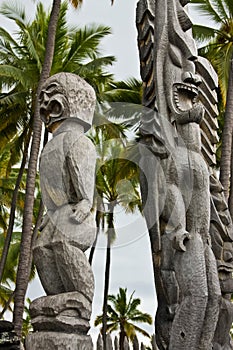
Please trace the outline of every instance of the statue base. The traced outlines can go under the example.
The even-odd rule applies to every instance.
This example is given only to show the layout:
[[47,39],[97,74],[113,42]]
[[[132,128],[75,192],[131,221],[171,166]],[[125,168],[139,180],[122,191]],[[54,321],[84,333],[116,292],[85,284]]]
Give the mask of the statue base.
[[10,322],[2,320],[1,322],[0,320],[0,349],[9,350],[19,350],[23,349],[23,348],[20,343],[20,339],[19,339],[14,331],[13,326],[14,325]]
[[52,350],[50,349],[57,350],[93,350],[93,344],[90,336],[86,335],[76,334],[72,334],[57,332],[36,332],[27,336],[25,346],[26,350]]

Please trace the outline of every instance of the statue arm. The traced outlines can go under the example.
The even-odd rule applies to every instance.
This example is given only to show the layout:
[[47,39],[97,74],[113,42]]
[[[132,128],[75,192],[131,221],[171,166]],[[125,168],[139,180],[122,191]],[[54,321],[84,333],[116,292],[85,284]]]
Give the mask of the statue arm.
[[70,217],[79,223],[83,222],[90,213],[93,203],[94,187],[95,173],[95,169],[96,155],[94,146],[90,140],[85,136],[81,136],[76,142],[72,144],[70,152],[68,152],[67,160],[67,164],[71,179],[73,187],[76,193],[77,199],[77,203],[73,203],[73,213]]

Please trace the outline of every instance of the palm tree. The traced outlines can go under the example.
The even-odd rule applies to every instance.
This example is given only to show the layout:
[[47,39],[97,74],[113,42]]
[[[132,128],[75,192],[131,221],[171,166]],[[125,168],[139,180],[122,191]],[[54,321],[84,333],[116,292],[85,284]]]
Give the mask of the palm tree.
[[[232,216],[233,214],[233,169],[231,168],[233,163],[232,145],[233,125],[233,4],[231,0],[214,0],[210,1],[202,0],[191,0],[191,3],[195,4],[198,11],[208,17],[213,22],[214,26],[206,26],[194,25],[194,36],[201,42],[206,44],[199,50],[201,55],[203,55],[208,58],[218,73],[221,96],[225,110],[224,126],[222,136],[222,147],[220,165],[220,180],[224,188],[225,196],[228,201],[229,197],[229,205]],[[230,191],[230,199],[229,196],[229,189]]]
[[[102,142],[106,143],[107,140],[116,139],[122,139],[122,142],[126,142],[127,138],[126,137],[125,132],[130,131],[135,133],[138,129],[139,125],[139,112],[141,109],[141,104],[142,82],[134,78],[132,78],[125,81],[119,81],[117,82],[113,81],[106,83],[103,90],[99,95],[99,101],[106,101],[108,103],[98,104],[94,119],[94,133],[90,133],[89,135],[95,145],[99,147]],[[101,225],[104,229],[104,207],[103,198],[99,195],[95,196],[96,204],[95,202],[97,232],[95,241],[92,246],[89,257],[89,263],[92,264],[94,254]],[[102,156],[99,153],[100,159],[104,155],[104,150],[101,151]]]
[[45,54],[41,70],[35,97],[35,104],[33,124],[33,135],[30,156],[29,160],[25,202],[23,219],[23,223],[20,254],[17,275],[15,294],[14,315],[13,320],[14,324],[14,328],[18,336],[21,337],[22,332],[24,305],[25,298],[29,277],[31,256],[32,234],[32,224],[34,201],[35,184],[37,171],[37,165],[40,147],[42,124],[40,119],[39,106],[39,97],[42,86],[50,74],[54,53],[56,33],[60,10],[61,0],[53,0],[53,4],[48,27],[48,31]]
[[[27,111],[26,116],[30,122],[26,125],[32,125],[32,119],[34,119],[33,139],[29,164],[24,215],[24,219],[21,255],[18,272],[17,287],[16,303],[14,317],[17,332],[20,334],[20,316],[23,310],[22,305],[25,294],[26,283],[28,279],[28,274],[26,262],[31,260],[30,251],[32,239],[32,222],[30,218],[32,213],[33,204],[34,182],[41,130],[41,125],[36,112],[38,89],[38,81],[42,68],[42,64],[46,51],[44,47],[51,18],[45,13],[40,3],[37,8],[37,15],[36,19],[32,24],[28,24],[25,19],[25,13],[22,11],[18,12],[5,4],[2,8],[2,12],[10,18],[14,20],[19,27],[20,41],[20,46],[7,32],[0,28],[0,33],[3,37],[2,46],[5,49],[1,51],[3,64],[0,67],[0,73],[4,78],[4,85],[9,88],[9,92],[4,93],[3,106],[9,108],[10,104],[9,101],[13,101],[16,107],[12,111]],[[51,70],[52,74],[61,71],[69,71],[80,75],[93,85],[97,93],[97,96],[100,101],[106,99],[105,88],[108,93],[114,86],[114,93],[109,99],[113,99],[114,94],[117,94],[117,84],[113,84],[113,77],[105,71],[105,67],[113,63],[114,57],[100,57],[98,53],[98,47],[101,39],[106,35],[110,33],[110,29],[107,27],[100,26],[69,32],[65,29],[65,20],[66,4],[62,4],[59,13],[54,49],[55,53]],[[53,5],[60,6],[58,1],[54,1]],[[25,107],[25,101],[29,102],[30,106]],[[15,115],[16,120],[21,114],[19,113]]]
[[[53,61],[52,74],[62,70],[75,72],[89,79],[93,78],[97,87],[97,72],[101,83],[111,78],[99,66],[106,66],[113,61],[112,57],[101,58],[98,54],[98,48],[101,38],[110,32],[109,28],[99,26],[96,33],[96,28],[82,30],[67,33],[65,19],[66,5],[57,0],[54,0],[50,17],[45,13],[40,3],[37,8],[37,19],[30,24],[26,21],[24,12],[10,7],[5,3],[0,11],[17,24],[19,29],[19,43],[2,28],[0,29],[2,50],[0,56],[0,73],[3,78],[4,86],[8,88],[9,92],[3,94],[0,102],[3,110],[8,108],[9,116],[12,109],[14,118],[22,119],[22,110],[26,116],[23,120],[29,119],[33,125],[33,133],[30,157],[28,166],[26,192],[23,221],[23,228],[19,263],[18,267],[14,314],[15,331],[20,335],[22,327],[22,318],[24,299],[29,277],[31,253],[33,214],[35,183],[41,135],[41,123],[38,112],[38,93],[43,83],[50,73]],[[52,58],[56,49],[56,57],[63,58],[62,64],[58,65],[58,60]],[[13,137],[19,130],[11,129],[8,134]],[[80,4],[80,1],[74,1],[73,4]],[[29,102],[30,106],[26,106],[25,101]],[[4,132],[8,131],[6,123]],[[91,75],[90,70],[96,74]],[[60,44],[64,40],[63,45]]]
[[[0,260],[0,282],[2,281],[3,275],[4,270],[9,249],[13,231],[14,227],[15,218],[16,210],[20,209],[18,198],[19,200],[19,194],[22,183],[23,176],[26,163],[30,137],[26,137],[26,142],[23,153],[20,169],[17,169],[16,172],[17,176],[13,178],[13,188],[14,186],[13,192],[9,199],[8,203],[5,203],[5,206],[10,207],[10,213],[9,217],[8,224],[4,222],[4,218],[1,214],[0,221],[1,223],[5,223],[5,227],[2,226],[3,231],[5,229],[6,233],[4,243]],[[9,166],[12,162],[12,155],[15,151],[15,146],[13,151],[11,151],[11,144],[9,144],[4,148],[3,154],[5,153],[6,149],[10,150],[11,156],[7,160],[7,168],[4,173],[0,175],[2,182],[0,186],[1,190],[6,193],[9,198],[10,192],[8,186],[7,190],[3,185],[5,181],[4,180],[5,174],[8,178],[8,183],[10,179],[7,175]],[[0,209],[1,213],[8,211],[7,208],[4,210],[4,203],[2,206],[0,203]],[[22,204],[25,203],[21,201],[21,212],[23,211]],[[0,159],[1,166],[3,165],[2,159]]]
[[[110,279],[111,251],[111,245],[116,236],[114,224],[114,211],[117,205],[122,205],[127,212],[132,212],[137,208],[141,209],[141,204],[138,186],[138,168],[136,164],[129,160],[129,157],[126,156],[126,150],[124,130],[121,131],[123,137],[116,139],[111,139],[105,130],[106,126],[96,129],[96,134],[91,136],[96,146],[97,152],[96,189],[97,196],[100,200],[99,201],[106,209],[101,219],[106,223],[107,244],[106,251],[105,276],[103,306],[103,342],[104,350],[106,350],[107,315],[107,301],[109,289]],[[112,123],[110,126],[110,130],[112,130]]]
[[[132,343],[137,332],[138,332],[147,337],[151,337],[148,333],[140,327],[133,323],[143,323],[152,324],[152,318],[149,314],[141,312],[138,308],[141,302],[139,298],[133,298],[135,292],[133,292],[127,301],[127,288],[119,288],[119,291],[117,295],[109,295],[108,298],[109,303],[107,305],[107,331],[111,333],[111,332],[115,331],[120,330],[119,345],[120,350],[124,350],[124,340],[126,336]],[[95,326],[102,324],[103,320],[103,315],[101,315],[96,317]]]
[[[6,177],[6,170],[3,166],[0,172],[0,191],[1,195],[0,204],[0,240],[1,272],[1,281],[0,292],[1,298],[0,303],[3,307],[1,314],[1,319],[6,309],[11,311],[11,304],[14,298],[14,288],[16,280],[16,274],[20,249],[21,233],[19,231],[21,228],[21,220],[23,212],[25,196],[26,176],[26,172],[21,172],[22,169],[12,168],[9,174]],[[36,195],[33,222],[35,222],[36,214],[38,210],[38,206],[40,199]],[[9,209],[10,207],[14,210],[14,217],[13,221],[11,218],[12,210],[10,214],[9,222],[8,223]],[[35,273],[34,267],[31,271],[30,281],[34,277]],[[39,183],[37,178],[36,186],[38,195],[39,195]],[[15,183],[17,183],[18,189],[16,198],[15,195]],[[2,158],[7,151],[6,151],[10,145],[7,145],[3,153]],[[2,214],[2,213],[7,213],[6,223]],[[2,167],[4,163],[1,158],[0,162]],[[9,229],[11,230],[10,238],[8,237]],[[6,252],[6,240],[7,242],[7,255]],[[9,161],[6,158],[6,165]],[[19,173],[21,180],[19,183]],[[4,267],[2,264],[4,259]],[[14,202],[12,207],[12,202]]]

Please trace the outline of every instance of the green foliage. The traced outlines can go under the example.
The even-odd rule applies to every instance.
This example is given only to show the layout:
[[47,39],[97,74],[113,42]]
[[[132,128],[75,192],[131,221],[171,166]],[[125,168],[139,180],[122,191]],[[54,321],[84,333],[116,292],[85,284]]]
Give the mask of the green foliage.
[[[11,201],[18,169],[13,169],[12,166],[18,166],[31,135],[34,111],[35,95],[45,53],[45,45],[47,36],[50,13],[45,11],[42,3],[38,3],[34,20],[28,21],[26,17],[26,11],[18,4],[4,2],[1,7],[1,13],[14,22],[17,28],[16,34],[12,35],[0,26],[0,122],[0,125],[0,226],[6,234]],[[113,56],[101,57],[100,52],[100,45],[103,38],[110,34],[110,28],[100,25],[81,28],[70,28],[67,24],[66,19],[68,7],[67,2],[62,2],[56,36],[55,52],[52,70],[52,74],[62,71],[66,71],[79,74],[85,78],[95,87],[97,94],[102,91],[104,85],[113,80],[111,75],[106,73],[107,68],[114,60]],[[17,214],[21,215],[23,211],[25,190],[26,171],[18,193]],[[40,197],[38,188],[36,194],[37,198],[34,212],[35,218],[38,211],[38,205]]]
[[140,210],[141,208],[140,196],[138,187],[139,181],[139,169],[136,162],[131,159],[130,151],[131,143],[126,142],[125,132],[128,128],[121,124],[109,123],[108,121],[107,123],[95,128],[90,136],[96,146],[97,153],[96,176],[96,185],[97,195],[101,197],[105,203],[114,203],[114,205],[118,204],[124,207],[127,212],[133,212],[137,206]]
[[224,107],[226,103],[226,98],[230,65],[230,61],[233,53],[233,4],[231,0],[191,0],[191,4],[196,4],[196,8],[201,14],[205,16],[213,22],[213,26],[206,26],[194,25],[194,37],[203,45],[199,51],[200,55],[205,56],[212,64],[218,74],[221,95]]
[[[136,334],[138,332],[147,337],[151,337],[148,333],[140,327],[134,323],[143,323],[152,324],[152,318],[149,314],[141,312],[138,308],[141,302],[139,298],[134,298],[134,292],[127,299],[127,288],[119,288],[119,291],[117,295],[109,295],[108,300],[109,302],[107,308],[107,331],[111,333],[114,331],[123,329],[126,335],[129,340],[133,341]],[[103,319],[103,315],[101,315],[96,317],[95,326],[102,324]]]
[[24,316],[23,320],[22,335],[24,339],[29,333],[33,331],[33,328],[31,322],[31,318],[29,309],[31,302],[32,301],[28,298],[27,297],[26,302],[24,309]]
[[[0,149],[1,153],[0,164],[0,192],[1,196],[0,209],[0,225],[1,229],[0,242],[0,249],[2,249],[7,228],[12,195],[18,171],[18,166],[31,138],[35,101],[35,96],[45,54],[45,46],[47,38],[50,13],[45,10],[42,3],[38,3],[33,21],[27,19],[26,12],[20,4],[5,2],[1,5],[0,12],[16,25],[17,30],[13,35],[0,26]],[[82,28],[67,26],[67,15],[68,3],[62,1],[56,34],[55,49],[51,75],[62,71],[75,73],[81,76],[94,87],[99,103],[103,104],[103,101],[140,102],[140,96],[141,82],[132,79],[127,82],[114,82],[113,75],[108,72],[109,67],[115,62],[114,56],[102,56],[100,52],[101,41],[107,36],[111,34],[111,28],[100,25],[86,26]],[[139,192],[135,185],[133,196],[127,191],[126,180],[128,176],[133,187],[136,182],[137,170],[133,169],[132,164],[128,161],[121,159],[123,152],[126,148],[123,143],[113,142],[112,147],[106,150],[107,144],[99,146],[100,151],[98,161],[101,170],[98,175],[98,191],[102,199],[119,202],[130,210],[135,206],[140,206]],[[3,283],[14,282],[19,250],[19,239],[18,228],[15,224],[15,231],[11,245]],[[123,138],[126,126],[108,123],[101,127],[104,134],[104,140]],[[20,227],[24,204],[26,169],[20,186],[17,205],[17,218]],[[37,217],[40,195],[38,187],[36,193],[36,205],[34,209],[34,217]],[[70,1],[75,6],[81,5],[82,1]],[[102,136],[94,135],[99,141]],[[104,117],[99,112],[99,120]],[[117,178],[111,173],[113,169]]]

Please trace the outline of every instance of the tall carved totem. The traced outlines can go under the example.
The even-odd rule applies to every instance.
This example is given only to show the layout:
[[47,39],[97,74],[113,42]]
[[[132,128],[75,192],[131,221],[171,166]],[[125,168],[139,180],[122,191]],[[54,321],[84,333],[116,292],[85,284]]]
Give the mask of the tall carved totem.
[[143,101],[144,109],[141,120],[140,162],[141,172],[141,189],[145,216],[149,232],[152,251],[154,274],[158,305],[155,322],[155,328],[157,345],[160,350],[232,350],[233,346],[229,333],[233,318],[233,309],[230,296],[233,292],[233,226],[221,185],[215,171],[216,160],[215,155],[216,145],[218,141],[217,102],[217,75],[209,62],[198,54],[192,35],[192,24],[186,10],[188,0],[138,0],[136,22],[137,22],[141,75],[144,84]]
[[47,210],[40,227],[40,232],[33,247],[33,258],[42,284],[47,295],[33,301],[30,306],[32,324],[35,332],[29,335],[26,340],[26,350],[93,350],[92,338],[87,334],[90,327],[89,322],[91,315],[94,290],[94,277],[85,252],[93,243],[95,238],[95,226],[94,215],[91,211],[94,191],[96,154],[94,145],[84,133],[91,127],[96,98],[94,90],[89,84],[77,75],[69,73],[59,73],[52,76],[45,82],[40,95],[40,117],[53,136],[43,149],[40,159],[40,183],[43,202]]

